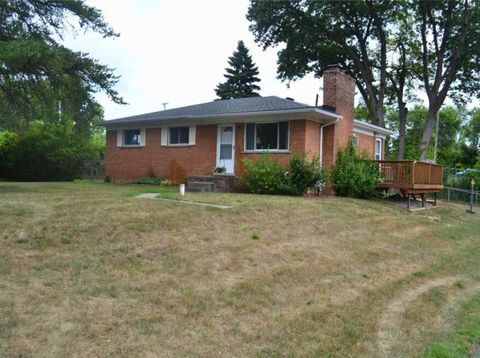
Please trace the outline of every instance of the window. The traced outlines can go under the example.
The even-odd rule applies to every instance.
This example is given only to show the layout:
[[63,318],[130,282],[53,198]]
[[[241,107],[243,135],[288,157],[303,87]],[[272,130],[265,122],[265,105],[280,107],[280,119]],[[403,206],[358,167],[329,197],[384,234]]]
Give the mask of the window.
[[185,127],[170,127],[168,131],[168,144],[170,145],[189,144],[189,134],[190,130],[188,126],[183,126]]
[[268,123],[247,123],[245,134],[246,138],[245,143],[245,150],[288,150],[289,126],[289,122],[270,122]]
[[141,130],[139,129],[127,129],[123,131],[123,145],[128,146],[140,146],[141,142],[140,135],[141,137]]
[[378,138],[378,136],[375,140],[375,160],[381,160],[382,158],[382,152],[383,142],[382,138]]
[[359,140],[358,136],[354,134],[351,138],[353,146],[356,147],[358,147]]

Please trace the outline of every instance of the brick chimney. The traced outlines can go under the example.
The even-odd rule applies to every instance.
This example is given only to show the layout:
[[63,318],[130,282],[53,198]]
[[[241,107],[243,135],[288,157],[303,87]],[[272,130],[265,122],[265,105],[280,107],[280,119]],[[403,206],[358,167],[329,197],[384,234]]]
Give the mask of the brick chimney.
[[323,154],[322,163],[327,166],[331,166],[334,164],[337,152],[341,148],[346,146],[353,133],[354,105],[355,87],[355,80],[337,65],[331,65],[324,71],[323,78],[323,104],[335,108],[335,111],[344,117],[333,125],[324,127],[323,132]]

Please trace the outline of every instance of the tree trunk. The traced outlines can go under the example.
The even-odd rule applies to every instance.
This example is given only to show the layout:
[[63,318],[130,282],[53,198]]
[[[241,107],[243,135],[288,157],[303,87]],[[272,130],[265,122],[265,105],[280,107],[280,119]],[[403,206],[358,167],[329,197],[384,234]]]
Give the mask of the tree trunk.
[[398,159],[402,161],[405,157],[406,135],[406,121],[408,113],[408,108],[406,108],[406,103],[402,102],[400,103],[399,104],[399,144]]
[[427,118],[422,137],[422,140],[420,144],[420,160],[426,160],[428,155],[428,151],[429,147],[436,121],[437,117],[438,108],[429,107]]

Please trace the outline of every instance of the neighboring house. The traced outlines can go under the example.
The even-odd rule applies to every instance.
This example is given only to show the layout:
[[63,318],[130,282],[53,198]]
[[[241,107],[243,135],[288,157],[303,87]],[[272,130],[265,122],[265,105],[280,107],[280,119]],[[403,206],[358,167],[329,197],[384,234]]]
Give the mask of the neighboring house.
[[384,140],[392,131],[358,120],[354,120],[354,106],[355,84],[353,79],[337,67],[326,69],[324,76],[324,105],[317,107],[273,96],[223,100],[107,121],[106,175],[113,180],[129,180],[152,174],[178,182],[186,177],[209,177],[214,180],[216,168],[226,168],[221,176],[236,177],[242,172],[242,159],[252,159],[267,151],[274,159],[283,164],[287,163],[291,154],[295,152],[307,152],[310,157],[318,156],[323,166],[333,166],[338,148],[345,147],[351,138],[358,147],[370,153],[373,159],[384,159]]

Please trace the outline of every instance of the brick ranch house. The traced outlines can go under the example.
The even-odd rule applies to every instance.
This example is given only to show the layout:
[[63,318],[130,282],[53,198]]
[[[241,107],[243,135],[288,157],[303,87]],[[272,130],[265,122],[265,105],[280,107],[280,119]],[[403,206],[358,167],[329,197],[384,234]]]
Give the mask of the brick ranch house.
[[[252,159],[264,152],[270,153],[274,159],[283,164],[287,163],[292,152],[307,152],[310,157],[318,156],[323,166],[333,166],[338,149],[344,147],[352,137],[358,147],[370,153],[373,159],[380,160],[384,158],[384,140],[392,132],[384,128],[354,119],[354,104],[355,84],[353,79],[337,67],[326,69],[324,76],[324,93],[323,106],[313,106],[273,96],[223,100],[106,121],[106,175],[114,181],[123,181],[138,178],[152,173],[156,176],[168,178],[176,182],[186,179],[216,182],[219,190],[225,189],[230,185],[221,181],[228,177],[232,179],[242,173],[242,159]],[[216,168],[225,168],[224,173],[215,174]]]

